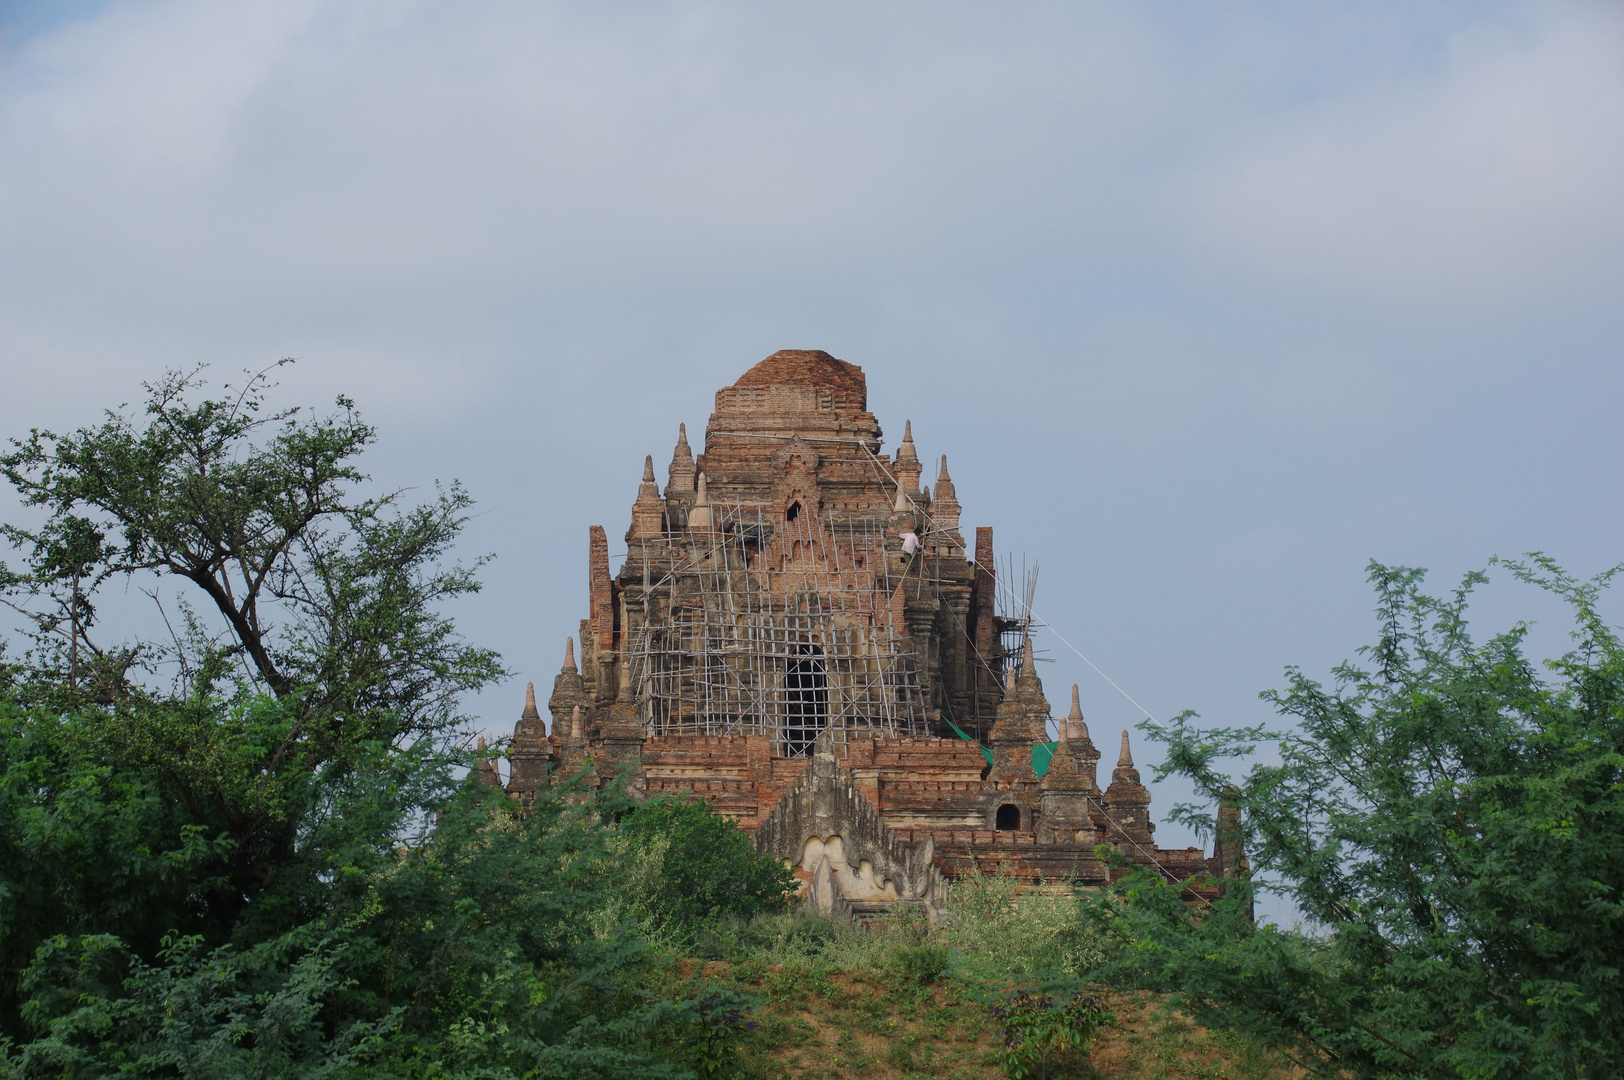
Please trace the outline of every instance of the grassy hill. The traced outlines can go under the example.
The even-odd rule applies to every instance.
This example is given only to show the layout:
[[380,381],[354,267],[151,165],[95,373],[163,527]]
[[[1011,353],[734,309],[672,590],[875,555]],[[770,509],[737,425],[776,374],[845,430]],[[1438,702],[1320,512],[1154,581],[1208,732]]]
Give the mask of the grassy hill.
[[[742,1033],[735,1067],[740,1075],[765,1078],[873,1078],[877,1080],[999,1080],[1007,1075],[997,1052],[998,1024],[989,1018],[984,989],[950,976],[922,986],[900,974],[869,969],[836,971],[814,966],[713,962],[679,964],[678,977],[695,989],[721,987],[739,991],[761,1002],[751,1014],[755,1027]],[[1295,1080],[1304,1074],[1272,1054],[1227,1036],[1194,1026],[1160,1000],[1148,995],[1106,994],[1111,1019],[1084,1052],[1050,1067],[1049,1076],[1125,1080]]]
[[[1000,1052],[1003,1023],[993,1012],[1019,987],[1088,987],[1087,973],[1098,965],[1105,949],[1101,928],[1084,917],[1075,898],[1064,892],[1032,892],[1001,876],[969,875],[953,885],[944,922],[930,927],[919,917],[900,916],[861,930],[802,912],[722,925],[666,947],[665,984],[649,988],[673,999],[715,994],[733,1019],[724,1039],[736,1046],[716,1074],[765,1078],[1001,1078],[1010,1075]],[[1275,1055],[1228,1034],[1196,1027],[1161,997],[1100,990],[1107,1017],[1082,1052],[1048,1065],[1047,1076],[1123,1080],[1295,1080],[1304,1074]]]

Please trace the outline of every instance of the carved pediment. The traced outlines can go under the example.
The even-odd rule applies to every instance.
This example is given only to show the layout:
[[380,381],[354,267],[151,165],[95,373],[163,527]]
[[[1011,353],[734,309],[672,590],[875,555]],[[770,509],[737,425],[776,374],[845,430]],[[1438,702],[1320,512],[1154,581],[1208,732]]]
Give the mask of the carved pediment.
[[937,906],[945,894],[945,881],[934,866],[934,843],[928,838],[916,846],[910,846],[889,830],[876,809],[856,786],[851,772],[840,765],[828,730],[815,744],[812,764],[786,793],[756,833],[757,849],[812,873],[811,901],[822,910],[831,911],[836,895],[842,900],[915,901]]

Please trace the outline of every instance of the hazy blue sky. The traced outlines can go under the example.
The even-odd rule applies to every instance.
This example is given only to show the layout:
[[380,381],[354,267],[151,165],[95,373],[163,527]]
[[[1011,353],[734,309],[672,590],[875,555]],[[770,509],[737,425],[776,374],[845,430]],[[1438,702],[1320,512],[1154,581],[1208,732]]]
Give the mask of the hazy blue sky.
[[[1542,549],[1587,574],[1623,558],[1618,414],[1624,374],[1624,8],[1581,4],[602,4],[179,1],[0,5],[0,433],[88,422],[166,367],[209,362],[219,380],[289,355],[282,397],[319,404],[347,391],[383,429],[370,465],[381,482],[420,485],[459,476],[483,503],[467,550],[495,552],[487,591],[459,613],[471,638],[500,648],[519,675],[472,705],[492,733],[509,731],[527,677],[547,686],[584,606],[587,526],[624,533],[645,452],[668,461],[678,420],[702,431],[716,390],[776,348],[823,348],[866,369],[872,407],[894,442],[909,417],[923,457],[948,452],[968,526],[994,524],[998,545],[1042,564],[1038,611],[1158,717],[1191,706],[1213,721],[1255,722],[1287,662],[1321,673],[1372,636],[1367,559],[1432,567],[1440,589],[1493,556]],[[1051,638],[1043,677],[1056,704],[1076,680],[1097,741],[1110,748],[1136,710]],[[1500,584],[1486,594],[1479,625],[1559,615],[1519,586]]]

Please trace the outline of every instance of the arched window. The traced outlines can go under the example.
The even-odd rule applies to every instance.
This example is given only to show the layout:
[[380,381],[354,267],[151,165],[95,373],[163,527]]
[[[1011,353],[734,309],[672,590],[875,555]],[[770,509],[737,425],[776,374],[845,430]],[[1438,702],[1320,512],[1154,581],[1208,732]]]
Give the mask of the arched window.
[[1021,823],[1020,809],[1012,804],[1003,804],[996,810],[995,828],[1000,831],[1019,831]]
[[802,644],[797,647],[796,655],[787,661],[784,730],[785,752],[787,756],[805,756],[827,723],[828,705],[827,673],[821,648],[812,644]]
[[801,507],[798,501],[790,504],[786,512],[786,521],[792,522],[798,519]]

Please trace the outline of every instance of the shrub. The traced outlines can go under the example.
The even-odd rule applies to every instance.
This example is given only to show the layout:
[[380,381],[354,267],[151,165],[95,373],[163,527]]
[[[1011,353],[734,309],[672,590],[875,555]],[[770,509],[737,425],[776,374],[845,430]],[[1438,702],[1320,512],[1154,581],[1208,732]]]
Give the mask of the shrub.
[[1047,1078],[1050,1069],[1073,1052],[1081,1051],[1092,1037],[1111,1018],[1100,997],[1078,990],[1058,995],[1035,993],[1023,990],[1012,994],[1001,1004],[989,1010],[991,1018],[1000,1023],[1000,1056],[1009,1076],[1018,1080],[1027,1077]]
[[753,1002],[731,991],[716,990],[684,1004],[685,1019],[677,1026],[678,1057],[692,1068],[701,1079],[730,1075],[743,1034],[760,1026],[748,1016]]
[[890,972],[908,983],[918,986],[928,985],[941,979],[949,970],[951,958],[950,950],[939,944],[928,943],[916,945],[906,945],[898,949],[891,957],[887,967]]
[[1096,967],[1106,956],[1107,938],[1097,923],[1086,916],[1072,894],[1030,893],[1016,897],[1017,882],[1011,877],[972,872],[955,880],[949,890],[945,923],[937,938],[954,951],[972,974],[989,979],[1019,978],[1041,971],[1053,971],[1070,976],[1082,975]]
[[652,929],[683,937],[725,918],[747,920],[758,915],[783,912],[796,886],[792,871],[777,859],[756,852],[752,839],[728,819],[715,813],[704,801],[653,801],[628,814],[619,827],[632,855],[650,857],[663,847],[657,866],[648,864],[643,896],[639,899]]
[[801,911],[760,915],[747,921],[727,916],[694,932],[691,952],[698,959],[735,961],[746,958],[768,964],[799,963],[821,956],[841,935],[841,929],[832,919],[813,912]]

